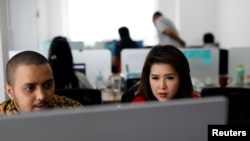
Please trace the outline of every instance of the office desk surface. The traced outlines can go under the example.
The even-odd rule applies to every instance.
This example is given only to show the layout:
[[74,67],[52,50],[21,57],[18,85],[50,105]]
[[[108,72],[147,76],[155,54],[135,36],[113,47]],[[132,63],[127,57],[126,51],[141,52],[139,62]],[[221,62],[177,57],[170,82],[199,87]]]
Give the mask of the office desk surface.
[[103,104],[119,103],[121,102],[121,97],[123,93],[121,90],[118,94],[114,94],[112,91],[112,89],[104,89],[100,92],[102,92],[102,100]]

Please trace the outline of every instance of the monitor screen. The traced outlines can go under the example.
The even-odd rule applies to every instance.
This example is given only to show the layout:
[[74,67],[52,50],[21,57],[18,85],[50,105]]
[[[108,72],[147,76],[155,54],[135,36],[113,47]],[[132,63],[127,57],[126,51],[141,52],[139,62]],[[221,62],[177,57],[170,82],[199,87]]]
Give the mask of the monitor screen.
[[73,64],[73,67],[75,71],[78,71],[86,75],[86,64],[84,63],[81,63],[77,64]]

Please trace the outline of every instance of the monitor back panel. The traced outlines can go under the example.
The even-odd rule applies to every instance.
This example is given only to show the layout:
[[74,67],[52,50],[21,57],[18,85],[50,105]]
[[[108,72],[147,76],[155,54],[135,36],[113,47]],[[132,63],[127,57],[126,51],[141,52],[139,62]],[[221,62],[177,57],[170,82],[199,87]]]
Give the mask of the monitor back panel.
[[68,111],[51,111],[27,114],[22,115],[15,117],[8,117],[0,119],[0,125],[1,140],[7,140],[11,141],[18,140],[32,141],[34,140],[38,141],[53,140],[64,141],[75,140],[100,141],[98,140],[111,141],[154,141],[152,140],[163,141],[169,140],[174,141],[188,140],[197,141],[207,141],[207,129],[210,124],[226,124],[226,116],[227,102],[224,97],[211,97],[213,98],[192,99],[174,100],[164,103],[151,103],[135,105],[130,105],[124,104],[92,107]]

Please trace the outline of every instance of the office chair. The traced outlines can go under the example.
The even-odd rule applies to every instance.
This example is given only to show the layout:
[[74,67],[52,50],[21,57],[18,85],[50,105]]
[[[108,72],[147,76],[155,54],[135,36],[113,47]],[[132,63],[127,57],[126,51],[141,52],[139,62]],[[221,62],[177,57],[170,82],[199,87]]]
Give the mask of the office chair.
[[215,96],[224,96],[227,98],[228,98],[229,103],[228,104],[228,124],[250,124],[250,88],[231,87],[214,87],[212,88],[203,88],[201,91],[201,95],[202,97]]
[[97,89],[85,89],[79,88],[76,88],[72,89],[56,89],[55,92],[56,95],[63,96],[70,98],[79,102],[83,105],[85,106],[94,105],[102,104],[102,102],[101,91]]
[[126,91],[129,89],[138,82],[140,81],[140,78],[127,78],[126,81]]
[[74,71],[78,71],[84,74],[85,76],[86,74],[86,64],[84,63],[74,63],[73,66]]
[[228,73],[228,50],[226,49],[219,49],[219,75],[229,74]]
[[122,96],[121,98],[121,102],[124,103],[128,103],[133,101],[136,95],[136,91],[137,91],[139,85],[139,81],[136,82],[138,83],[132,84],[134,85],[129,88],[128,89]]

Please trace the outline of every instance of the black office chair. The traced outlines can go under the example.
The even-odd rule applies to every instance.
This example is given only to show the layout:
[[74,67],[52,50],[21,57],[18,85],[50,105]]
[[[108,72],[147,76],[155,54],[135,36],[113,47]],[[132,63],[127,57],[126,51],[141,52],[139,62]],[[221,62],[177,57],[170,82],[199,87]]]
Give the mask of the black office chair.
[[86,64],[84,63],[74,63],[73,66],[74,71],[78,71],[84,74],[85,76],[86,74]]
[[134,85],[140,81],[140,78],[136,78],[138,77],[134,78],[127,78],[126,81],[126,92],[128,90]]
[[219,75],[223,75],[228,74],[228,56],[229,52],[228,54],[228,49],[219,49]]
[[201,95],[202,97],[215,96],[224,96],[228,99],[229,103],[228,108],[228,124],[250,124],[250,88],[243,88],[225,87],[215,87],[213,88],[203,88],[201,91]]
[[136,92],[139,86],[139,81],[132,86],[122,95],[121,100],[122,103],[129,103],[133,101],[136,95]]
[[102,104],[102,102],[101,91],[97,89],[84,89],[78,88],[76,89],[56,89],[55,92],[56,95],[63,96],[70,98],[79,102],[83,105],[85,106],[94,105]]

